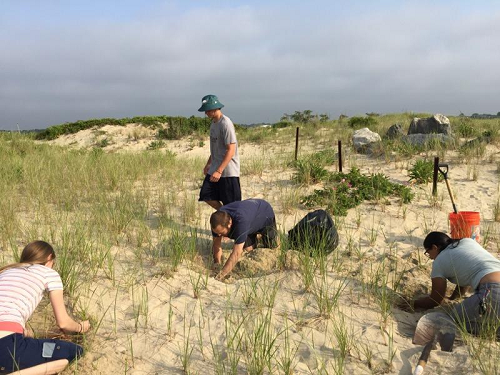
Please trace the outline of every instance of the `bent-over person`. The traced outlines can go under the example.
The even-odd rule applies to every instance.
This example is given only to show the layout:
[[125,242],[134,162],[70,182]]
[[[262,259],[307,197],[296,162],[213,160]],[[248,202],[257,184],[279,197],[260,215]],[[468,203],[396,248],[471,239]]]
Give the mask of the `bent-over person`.
[[473,334],[479,334],[486,329],[493,329],[500,333],[500,261],[492,255],[474,240],[469,238],[453,239],[443,232],[431,232],[426,237],[423,244],[426,255],[433,260],[431,275],[432,285],[431,295],[417,299],[413,303],[414,308],[430,309],[441,304],[445,297],[448,280],[457,286],[449,299],[453,300],[463,294],[469,286],[474,294],[455,305],[449,313],[451,318],[462,328]]
[[223,206],[217,211],[211,215],[210,221],[213,237],[213,243],[212,248],[213,252],[214,264],[221,264],[222,258],[222,237],[228,237],[234,240],[233,250],[216,279],[221,280],[230,273],[243,254],[243,251],[252,251],[257,245],[257,236],[260,235],[264,247],[273,248],[279,246],[279,234],[276,227],[275,215],[271,206],[267,201],[260,199],[248,199],[246,200],[233,202]]

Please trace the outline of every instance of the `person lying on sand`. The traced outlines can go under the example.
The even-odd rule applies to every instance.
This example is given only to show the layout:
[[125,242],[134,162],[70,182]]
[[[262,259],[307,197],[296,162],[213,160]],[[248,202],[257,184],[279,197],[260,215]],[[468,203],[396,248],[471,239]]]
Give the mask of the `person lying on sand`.
[[487,327],[491,328],[492,323],[496,330],[500,325],[500,261],[493,256],[474,240],[469,238],[453,239],[441,232],[431,232],[426,237],[423,244],[426,255],[433,260],[431,275],[432,283],[431,295],[416,300],[412,303],[414,308],[430,309],[441,304],[444,299],[448,280],[457,285],[449,299],[452,300],[465,293],[467,287],[471,287],[475,293],[460,303],[455,305],[450,313],[451,318],[461,327],[465,328],[469,333],[478,334]]
[[248,199],[246,200],[233,202],[223,206],[217,211],[211,215],[210,221],[213,237],[213,243],[212,248],[213,252],[214,264],[221,264],[222,258],[222,246],[221,248],[222,237],[228,237],[234,240],[233,250],[221,271],[217,274],[216,279],[221,280],[231,272],[243,253],[243,251],[251,251],[257,246],[257,235],[261,235],[262,242],[265,247],[274,248],[279,246],[279,235],[276,228],[276,222],[274,212],[270,204],[264,200],[260,199]]
[[45,291],[47,290],[54,313],[58,327],[67,332],[85,333],[91,328],[88,320],[79,322],[74,321],[68,314],[65,307],[63,297],[63,286],[60,276],[53,268],[55,260],[55,253],[51,245],[43,241],[35,241],[28,244],[22,252],[19,263],[11,264],[0,268],[0,373],[31,374],[55,374],[60,372],[73,360],[83,355],[83,347],[68,341],[49,339],[33,339],[26,328],[26,323],[39,303]]

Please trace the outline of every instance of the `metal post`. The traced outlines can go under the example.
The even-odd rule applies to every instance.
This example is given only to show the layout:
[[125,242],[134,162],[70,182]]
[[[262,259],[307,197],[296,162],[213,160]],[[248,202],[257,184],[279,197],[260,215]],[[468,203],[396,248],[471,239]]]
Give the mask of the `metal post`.
[[339,168],[339,172],[342,172],[342,144],[341,140],[338,140],[338,154]]
[[297,127],[296,130],[296,135],[295,152],[295,161],[297,161],[298,155],[299,136],[299,127]]
[[435,196],[437,195],[437,184],[439,165],[439,157],[435,157],[434,160],[434,165],[433,182],[432,195]]

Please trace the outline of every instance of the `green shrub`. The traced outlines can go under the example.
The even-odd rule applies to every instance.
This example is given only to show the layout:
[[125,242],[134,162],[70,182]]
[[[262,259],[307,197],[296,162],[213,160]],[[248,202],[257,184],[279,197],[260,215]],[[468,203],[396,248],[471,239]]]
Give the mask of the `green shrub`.
[[366,127],[368,128],[377,124],[377,121],[375,117],[374,117],[368,116],[370,117],[351,117],[348,121],[348,126],[352,128],[357,129]]
[[[416,161],[412,167],[408,171],[408,176],[410,177],[409,181],[413,181],[418,184],[424,184],[429,182],[433,180],[434,168],[434,163],[429,160],[421,159]],[[441,174],[438,174],[438,181],[442,181],[443,178]]]
[[295,165],[297,169],[297,171],[294,176],[294,180],[298,183],[304,184],[308,184],[317,183],[327,178],[328,173],[319,163],[308,160],[298,160]]
[[460,136],[465,138],[469,138],[473,137],[477,135],[477,131],[471,119],[467,117],[459,117],[458,122],[455,126],[455,130]]
[[323,190],[315,190],[314,193],[304,197],[302,201],[307,207],[321,206],[325,206],[328,211],[334,215],[339,215],[343,216],[347,215],[347,210],[355,207],[366,200],[377,200],[389,196],[395,196],[400,198],[403,203],[410,203],[414,196],[412,191],[406,186],[390,182],[387,177],[382,174],[363,175],[357,168],[354,168],[347,174],[339,172],[329,174],[328,181]]
[[272,127],[275,128],[283,128],[290,127],[292,124],[292,122],[288,121],[280,121],[278,122],[273,124]]
[[208,134],[210,127],[210,123],[209,119],[192,116],[188,118],[178,117],[170,117],[168,123],[167,127],[159,130],[158,135],[159,138],[170,139],[179,139],[185,136],[190,135],[194,133],[203,134]]
[[62,124],[49,127],[36,135],[36,139],[41,140],[51,140],[65,134],[73,134],[83,130],[95,127],[99,128],[108,125],[118,125],[123,126],[127,124],[136,123],[149,127],[158,128],[168,123],[168,128],[159,130],[159,137],[169,139],[178,139],[184,136],[197,132],[203,134],[207,133],[210,126],[208,119],[191,116],[190,118],[166,116],[137,116],[139,117],[117,119],[109,118],[85,120],[85,121],[80,120],[75,122]]
[[152,141],[148,146],[148,150],[156,150],[161,148],[165,146],[165,142],[161,140],[155,140],[157,141]]
[[325,166],[334,164],[338,160],[337,151],[336,151],[332,149],[328,149],[326,150],[322,150],[311,155],[311,161],[320,165],[324,167]]
[[107,138],[103,138],[95,144],[95,146],[100,148],[104,148],[110,145],[111,143],[109,139]]

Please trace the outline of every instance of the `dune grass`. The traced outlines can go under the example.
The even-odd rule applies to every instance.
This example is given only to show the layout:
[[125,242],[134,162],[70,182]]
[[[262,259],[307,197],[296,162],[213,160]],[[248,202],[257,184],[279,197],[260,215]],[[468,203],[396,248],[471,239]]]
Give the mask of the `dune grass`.
[[[424,259],[402,258],[385,226],[369,215],[362,215],[360,208],[346,210],[346,219],[335,218],[341,237],[340,247],[327,257],[318,252],[310,256],[299,249],[288,249],[285,240],[281,251],[296,261],[276,269],[273,274],[237,279],[226,286],[226,294],[214,296],[215,281],[210,269],[210,234],[207,229],[208,211],[197,200],[204,160],[183,158],[160,149],[134,154],[121,153],[107,154],[100,149],[78,150],[56,147],[33,141],[33,137],[3,132],[0,136],[0,241],[2,264],[15,260],[24,244],[35,239],[42,239],[54,244],[58,257],[57,268],[63,279],[70,309],[75,317],[92,319],[94,331],[85,338],[87,352],[101,351],[104,339],[116,342],[116,350],[105,351],[115,361],[122,361],[118,371],[127,373],[146,365],[139,344],[144,337],[152,337],[178,359],[167,364],[187,373],[250,374],[322,373],[326,374],[394,372],[397,351],[412,346],[407,338],[396,337],[401,318],[395,313],[395,303],[412,285],[407,273],[429,272]],[[261,181],[279,216],[300,218],[306,209],[299,200],[315,179],[275,181],[279,172],[290,177],[301,169],[293,160],[295,126],[283,128],[238,129],[239,141],[264,145],[265,154],[242,160],[242,178]],[[335,120],[320,124],[300,124],[300,160],[313,160],[330,173],[336,169],[336,141],[342,139],[346,152],[345,164],[348,171],[362,160],[349,149],[352,130],[345,121]],[[413,149],[395,142],[383,141],[381,156],[373,157],[375,166],[392,163],[411,166],[410,160],[417,152],[425,156],[457,150]],[[494,373],[496,364],[485,360],[495,349],[484,338],[482,344],[465,340],[475,367],[484,373]],[[462,135],[481,134],[487,130],[496,135],[497,120],[473,120],[469,124],[452,117],[452,125]],[[401,230],[407,217],[417,213],[403,201],[391,206],[375,199],[372,210],[387,210],[386,217],[392,216]],[[374,313],[370,322],[376,332],[373,345],[367,346],[355,314],[345,306],[356,306]],[[377,116],[374,130],[382,133],[397,121],[407,127],[414,113]],[[410,242],[437,224],[426,216],[420,227],[408,229]],[[34,319],[33,326],[40,334],[50,323],[50,307],[39,310],[42,320]],[[82,362],[65,373],[96,373],[100,371],[84,357]],[[431,200],[417,194],[416,199],[420,208],[437,209]],[[169,287],[171,279],[182,280],[183,291]],[[499,246],[493,228],[489,236],[490,247]],[[170,298],[160,300],[157,290],[168,290]],[[477,162],[488,158],[487,153],[475,153]],[[298,275],[298,284],[288,283]]]

